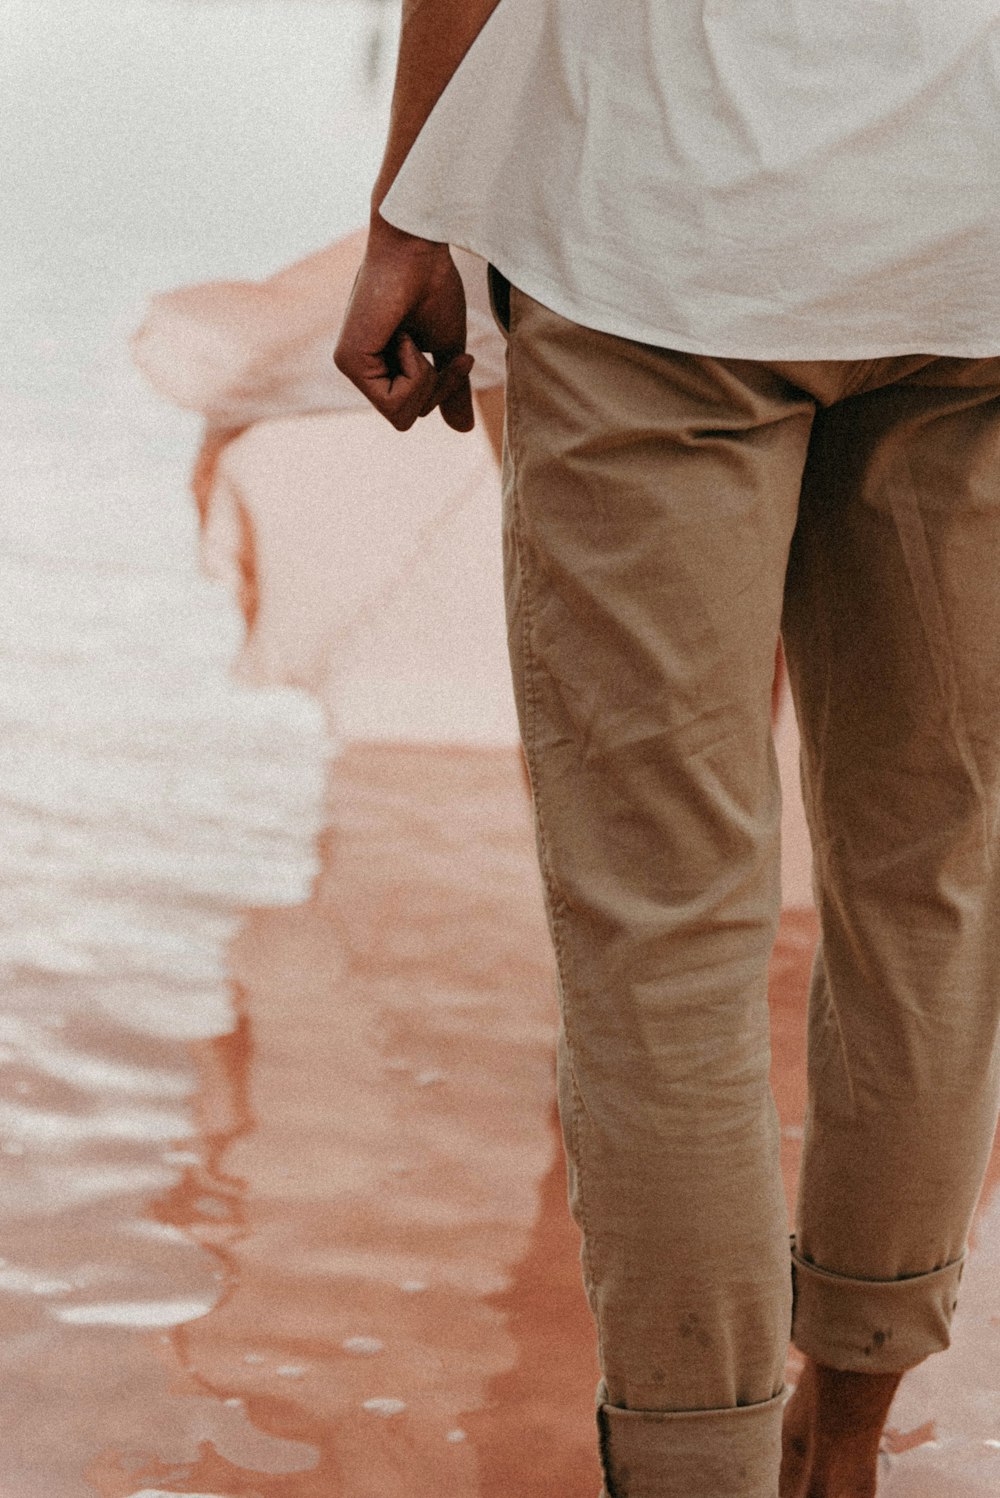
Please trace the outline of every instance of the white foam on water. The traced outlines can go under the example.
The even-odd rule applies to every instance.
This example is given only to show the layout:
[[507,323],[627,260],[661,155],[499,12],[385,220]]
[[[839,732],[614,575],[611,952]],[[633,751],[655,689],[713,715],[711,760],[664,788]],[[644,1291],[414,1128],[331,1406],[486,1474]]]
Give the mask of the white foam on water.
[[0,1269],[0,1291],[13,1294],[25,1294],[37,1296],[58,1296],[70,1293],[76,1288],[72,1283],[66,1280],[47,1278],[39,1272],[10,1265],[3,1265]]
[[214,1301],[165,1300],[152,1302],[115,1302],[51,1307],[51,1314],[63,1323],[80,1326],[113,1326],[135,1328],[172,1327],[199,1319],[211,1311]]
[[0,1102],[0,1133],[27,1142],[44,1144],[48,1149],[63,1149],[91,1141],[131,1141],[146,1143],[171,1139],[188,1131],[191,1121],[186,1111],[169,1111],[147,1108],[106,1108],[85,1114],[49,1111]]
[[70,1159],[65,1162],[46,1160],[43,1169],[37,1168],[36,1152],[21,1145],[16,1156],[33,1167],[10,1174],[3,1184],[3,1213],[5,1222],[52,1219],[62,1222],[73,1213],[93,1211],[100,1203],[145,1196],[170,1185],[174,1174],[167,1169],[141,1165],[92,1163],[86,1160]]
[[363,1408],[367,1411],[383,1418],[390,1418],[405,1412],[407,1406],[405,1401],[395,1398],[380,1397],[370,1399],[364,1402]]
[[[168,1490],[147,1488],[130,1494],[127,1498],[180,1498],[176,1490]],[[204,1493],[194,1493],[186,1490],[182,1498],[230,1498],[230,1495],[224,1495]],[[240,1498],[253,1498],[252,1494],[247,1493]]]
[[6,1064],[29,1065],[37,1075],[55,1079],[105,1096],[109,1093],[150,1094],[162,1097],[186,1098],[190,1091],[190,1079],[176,1072],[121,1063],[83,1052],[80,1047],[63,1044],[44,1028],[19,1016],[0,1014],[0,1033],[14,1043],[0,1047],[0,1069]]
[[376,1355],[384,1350],[384,1343],[378,1338],[366,1336],[353,1336],[344,1340],[341,1345],[344,1350],[353,1354],[365,1356]]

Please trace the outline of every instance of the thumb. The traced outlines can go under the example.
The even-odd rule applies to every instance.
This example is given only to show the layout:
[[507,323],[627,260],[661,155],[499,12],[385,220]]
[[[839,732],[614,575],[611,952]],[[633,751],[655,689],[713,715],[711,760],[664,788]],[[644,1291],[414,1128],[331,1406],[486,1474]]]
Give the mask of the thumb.
[[474,425],[474,417],[469,376],[475,360],[469,353],[463,353],[445,363],[439,364],[436,384],[420,414],[425,417],[439,407],[447,424],[460,431],[470,431]]
[[468,432],[474,429],[475,419],[470,378],[468,371],[456,375],[454,385],[443,397],[441,403],[441,415],[448,426],[459,432]]

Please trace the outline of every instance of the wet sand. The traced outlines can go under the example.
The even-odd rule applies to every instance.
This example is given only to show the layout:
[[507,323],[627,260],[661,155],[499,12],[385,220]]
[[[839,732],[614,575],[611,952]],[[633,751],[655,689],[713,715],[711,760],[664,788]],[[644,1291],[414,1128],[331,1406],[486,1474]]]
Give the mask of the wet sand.
[[[61,1445],[62,1494],[95,1490],[106,1498],[165,1491],[253,1498],[510,1498],[518,1494],[589,1498],[599,1487],[590,1417],[596,1369],[554,1115],[554,989],[519,757],[512,751],[354,743],[332,768],[319,878],[305,905],[250,910],[230,947],[231,994],[238,1020],[229,1034],[186,1043],[195,1085],[176,1183],[133,1203],[134,1231],[186,1241],[216,1291],[214,1305],[173,1328],[64,1327],[45,1343],[45,1363],[23,1358],[20,1373],[39,1393],[37,1470],[53,1469],[49,1443]],[[894,1412],[882,1492],[892,1498],[981,1498],[1000,1481],[997,1330],[1000,1223],[991,1201],[1000,1166],[995,1158],[952,1351],[924,1365]],[[803,1101],[803,1008],[816,917],[786,911],[773,965],[774,1083],[785,1134],[783,1162],[790,1200],[795,1185]],[[56,1371],[74,1390],[72,1425],[44,1418]],[[46,1491],[32,1482],[9,1491],[9,1498]],[[73,1235],[73,1215],[62,1215],[60,1233]]]

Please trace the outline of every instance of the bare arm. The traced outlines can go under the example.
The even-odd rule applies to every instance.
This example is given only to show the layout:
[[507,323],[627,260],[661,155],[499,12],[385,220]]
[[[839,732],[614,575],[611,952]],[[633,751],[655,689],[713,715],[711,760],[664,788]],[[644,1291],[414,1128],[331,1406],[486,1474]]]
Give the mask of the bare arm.
[[465,351],[466,327],[464,292],[447,245],[425,240],[396,229],[380,216],[379,207],[436,102],[500,0],[404,0],[399,57],[386,152],[373,192],[368,246],[352,295],[334,357],[338,367],[399,430],[406,430],[420,417],[439,407],[446,422],[457,430],[470,430],[474,423],[469,376],[472,361]]
[[382,166],[373,193],[373,211],[377,209],[434,106],[500,0],[403,0],[400,47],[388,139]]

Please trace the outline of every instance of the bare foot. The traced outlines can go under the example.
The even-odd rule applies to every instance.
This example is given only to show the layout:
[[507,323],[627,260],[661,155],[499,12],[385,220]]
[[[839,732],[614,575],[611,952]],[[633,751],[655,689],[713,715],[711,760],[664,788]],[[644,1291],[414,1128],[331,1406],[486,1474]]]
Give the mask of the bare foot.
[[779,1488],[780,1498],[876,1498],[879,1442],[902,1373],[872,1375],[831,1369],[807,1358],[800,1379],[785,1409],[781,1474]]

